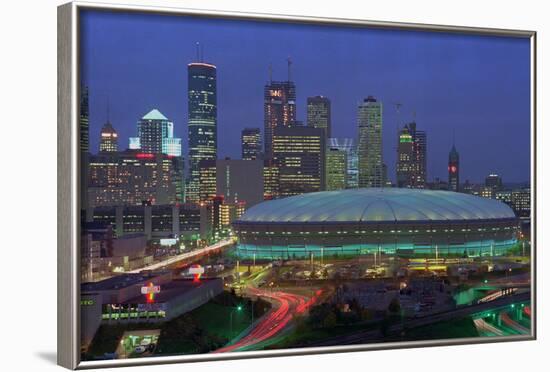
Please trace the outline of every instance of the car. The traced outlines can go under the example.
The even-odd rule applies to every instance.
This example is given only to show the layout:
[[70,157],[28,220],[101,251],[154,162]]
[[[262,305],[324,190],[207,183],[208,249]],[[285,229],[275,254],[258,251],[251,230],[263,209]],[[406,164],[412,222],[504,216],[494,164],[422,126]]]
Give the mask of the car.
[[373,276],[377,274],[377,270],[372,268],[368,268],[366,271],[366,275],[371,275]]
[[148,349],[144,346],[137,346],[134,350],[135,353],[139,354],[143,353]]

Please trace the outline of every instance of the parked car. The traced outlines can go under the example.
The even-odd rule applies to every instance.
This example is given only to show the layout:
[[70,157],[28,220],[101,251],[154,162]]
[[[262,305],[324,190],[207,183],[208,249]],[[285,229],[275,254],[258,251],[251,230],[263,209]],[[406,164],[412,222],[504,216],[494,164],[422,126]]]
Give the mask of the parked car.
[[148,349],[144,346],[137,346],[134,351],[135,353],[140,354],[146,351]]

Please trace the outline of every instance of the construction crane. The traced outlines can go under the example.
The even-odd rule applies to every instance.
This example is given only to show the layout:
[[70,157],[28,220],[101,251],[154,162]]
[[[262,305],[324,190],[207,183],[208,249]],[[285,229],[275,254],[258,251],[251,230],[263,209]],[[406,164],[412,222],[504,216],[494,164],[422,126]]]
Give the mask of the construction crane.
[[[391,102],[391,104],[395,107],[397,115],[396,122],[396,134],[398,138],[399,134],[400,116],[400,115],[403,104],[399,102]],[[397,141],[395,146],[395,150],[398,151],[398,141]]]

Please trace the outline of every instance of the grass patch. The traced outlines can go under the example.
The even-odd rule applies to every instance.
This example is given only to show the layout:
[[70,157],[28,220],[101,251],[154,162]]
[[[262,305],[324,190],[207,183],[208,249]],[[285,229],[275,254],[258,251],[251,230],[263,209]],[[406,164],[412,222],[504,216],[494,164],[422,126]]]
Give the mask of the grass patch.
[[411,341],[445,339],[459,338],[478,337],[479,335],[471,317],[461,319],[436,323],[429,325],[408,330],[405,330],[400,340]]
[[[245,307],[240,311],[236,310],[236,308],[226,306],[216,303],[208,303],[192,311],[191,314],[204,329],[208,333],[228,340],[236,336],[247,328],[251,323],[251,315],[249,307]],[[233,333],[231,335],[231,327],[233,329]],[[230,321],[232,317],[232,327]]]

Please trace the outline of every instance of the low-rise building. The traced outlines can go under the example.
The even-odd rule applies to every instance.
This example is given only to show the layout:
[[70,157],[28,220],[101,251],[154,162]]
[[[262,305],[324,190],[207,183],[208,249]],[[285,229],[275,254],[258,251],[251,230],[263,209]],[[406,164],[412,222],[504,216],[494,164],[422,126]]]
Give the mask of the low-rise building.
[[145,272],[134,274],[124,274],[94,283],[81,283],[81,318],[82,328],[81,337],[83,346],[89,345],[94,335],[101,324],[165,322],[194,309],[204,304],[223,291],[223,284],[220,278],[194,280],[174,278],[171,271]]

